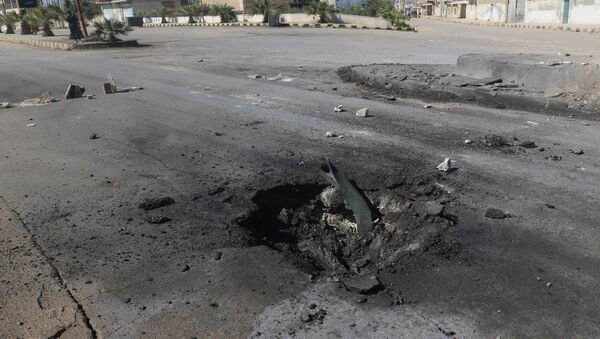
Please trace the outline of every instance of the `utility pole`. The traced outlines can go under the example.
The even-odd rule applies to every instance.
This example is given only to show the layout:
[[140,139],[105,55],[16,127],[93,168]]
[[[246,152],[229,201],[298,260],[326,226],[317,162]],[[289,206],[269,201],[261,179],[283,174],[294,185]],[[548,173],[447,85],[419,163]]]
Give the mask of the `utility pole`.
[[85,20],[82,13],[81,8],[80,0],[76,0],[76,4],[78,15],[80,19],[82,28],[84,35],[85,38],[89,37],[88,36],[88,34]]

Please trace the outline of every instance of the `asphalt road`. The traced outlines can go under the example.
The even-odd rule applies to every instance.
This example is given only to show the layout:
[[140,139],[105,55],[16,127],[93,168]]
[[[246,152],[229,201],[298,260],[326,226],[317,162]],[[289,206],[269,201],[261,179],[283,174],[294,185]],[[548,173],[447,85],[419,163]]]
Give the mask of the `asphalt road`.
[[[172,28],[138,29],[131,34],[149,47],[85,52],[61,52],[2,43],[0,58],[0,101],[20,101],[50,91],[59,98],[69,83],[82,84],[96,99],[61,100],[57,103],[0,110],[0,247],[7,263],[1,264],[0,331],[1,337],[149,337],[153,338],[228,337],[479,337],[600,337],[597,311],[600,307],[600,234],[597,226],[600,169],[598,163],[599,123],[516,111],[487,109],[464,105],[435,104],[429,109],[414,101],[387,102],[338,79],[334,70],[343,65],[367,63],[453,63],[459,54],[494,52],[600,54],[596,34],[535,31],[415,21],[419,33],[317,29],[219,28]],[[389,306],[389,294],[382,292],[364,301],[324,274],[313,277],[280,252],[257,242],[235,221],[251,212],[255,192],[287,183],[323,183],[318,167],[321,157],[328,157],[366,190],[383,190],[387,179],[432,180],[454,200],[445,208],[459,220],[441,236],[461,243],[461,255],[451,256],[420,252],[377,274],[387,290],[403,296],[405,304]],[[489,133],[536,142],[537,149],[489,149],[479,141]],[[144,86],[142,91],[104,96],[100,86],[110,71],[119,86]],[[171,196],[176,203],[147,213],[137,207],[144,199]],[[300,315],[313,303],[328,313],[321,322],[301,322]],[[434,169],[447,156],[455,160],[459,170],[445,175]],[[489,206],[507,211],[512,217],[500,220],[483,217]],[[159,225],[147,223],[147,215],[166,216],[172,220]],[[358,120],[354,110],[368,106],[375,116]],[[348,111],[333,113],[333,106],[343,104]],[[325,138],[329,129],[345,138]],[[263,74],[263,79],[248,80],[248,74]],[[570,149],[584,149],[584,155],[572,154]],[[477,141],[466,146],[464,139]]]

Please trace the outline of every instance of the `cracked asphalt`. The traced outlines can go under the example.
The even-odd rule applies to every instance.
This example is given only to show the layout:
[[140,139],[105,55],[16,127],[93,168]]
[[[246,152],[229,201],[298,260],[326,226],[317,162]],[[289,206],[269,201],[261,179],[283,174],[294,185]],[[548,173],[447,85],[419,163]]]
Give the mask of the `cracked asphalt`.
[[[386,101],[337,78],[336,68],[353,64],[384,63],[452,63],[463,53],[505,52],[599,54],[596,35],[473,26],[417,20],[418,33],[359,30],[239,28],[144,28],[130,33],[149,47],[75,52],[53,51],[3,43],[0,58],[0,101],[18,102],[50,90],[59,99],[69,83],[81,84],[95,99],[80,99],[0,110],[0,337],[128,338],[321,337],[433,338],[592,337],[600,336],[597,311],[600,307],[600,236],[598,228],[599,164],[599,122],[518,111],[492,109],[460,104],[434,104],[429,110],[415,100]],[[308,274],[269,246],[257,245],[237,221],[254,208],[251,199],[257,191],[282,184],[322,182],[318,161],[326,156],[366,190],[379,190],[387,179],[437,173],[438,185],[455,199],[446,209],[459,219],[444,236],[461,242],[462,255],[448,257],[425,252],[407,256],[394,267],[377,272],[387,290],[364,299],[342,288],[335,277]],[[491,133],[536,142],[538,149],[486,148],[479,140]],[[142,91],[104,96],[101,91],[106,72],[111,72],[118,86],[144,86]],[[142,200],[170,196],[175,203],[148,212],[137,207]],[[299,317],[313,303],[328,313],[321,322],[303,323]],[[457,172],[438,174],[435,168],[446,156],[456,161]],[[485,210],[492,207],[507,211],[512,217],[500,220],[485,218]],[[374,117],[357,119],[354,110],[368,106]],[[391,293],[401,294],[405,304],[389,306]],[[154,225],[145,221],[151,216],[170,218],[168,222]],[[330,129],[345,138],[325,138]],[[248,79],[248,74],[262,74],[264,79]],[[572,154],[571,149],[584,149],[584,155]],[[341,103],[347,112],[332,112]]]

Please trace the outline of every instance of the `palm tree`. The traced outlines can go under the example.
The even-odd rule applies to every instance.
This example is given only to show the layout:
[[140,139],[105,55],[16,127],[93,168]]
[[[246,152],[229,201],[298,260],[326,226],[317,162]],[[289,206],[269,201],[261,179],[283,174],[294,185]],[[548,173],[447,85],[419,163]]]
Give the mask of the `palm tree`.
[[250,7],[248,12],[252,15],[261,14],[263,15],[263,23],[267,23],[269,15],[278,13],[282,10],[282,5],[276,0],[257,0],[255,4]]
[[318,14],[319,18],[319,22],[322,23],[326,23],[327,21],[327,17],[331,14],[335,12],[335,7],[325,2],[315,2],[317,3],[313,3],[306,7],[306,13],[310,15],[317,16]]
[[0,15],[0,33],[2,33],[2,27],[5,23],[5,17],[1,12]]
[[155,14],[161,17],[161,24],[164,24],[169,22],[166,19],[166,17],[170,16],[173,14],[173,10],[163,6],[163,7],[158,8],[155,10]]
[[14,12],[14,16],[16,20],[15,22],[20,22],[21,35],[29,35],[33,34],[29,16],[27,12],[27,11],[22,9],[22,10]]
[[94,36],[99,39],[106,40],[112,42],[116,42],[121,40],[117,37],[120,35],[125,35],[132,30],[129,26],[122,22],[116,19],[106,19],[106,18],[102,21],[98,21],[94,23],[95,33],[94,31]]
[[209,14],[214,16],[218,15],[221,19],[221,23],[226,23],[231,21],[233,17],[233,7],[227,4],[222,4],[224,5],[215,5],[211,6],[209,10]]
[[5,32],[5,34],[15,34],[14,29],[14,24],[19,21],[18,17],[16,12],[10,12],[3,15],[3,22],[6,27]]
[[74,10],[71,5],[70,1],[65,1],[62,5],[60,4],[52,4],[47,7],[52,11],[60,25],[61,28],[65,28],[64,24],[67,20],[68,15],[69,17],[69,12]]
[[200,6],[198,5],[192,5],[184,7],[183,7],[179,9],[179,13],[183,15],[187,15],[188,17],[188,23],[192,24],[196,23],[195,19],[193,18],[196,16],[200,13]]
[[52,20],[57,19],[57,15],[46,7],[40,7],[33,10],[30,16],[33,22],[35,22],[40,28],[42,26],[43,36],[55,36],[51,28],[52,24]]

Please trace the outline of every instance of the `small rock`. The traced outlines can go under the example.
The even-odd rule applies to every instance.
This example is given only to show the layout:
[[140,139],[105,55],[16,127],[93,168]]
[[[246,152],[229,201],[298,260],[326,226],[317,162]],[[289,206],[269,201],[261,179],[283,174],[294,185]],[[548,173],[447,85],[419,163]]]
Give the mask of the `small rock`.
[[309,307],[310,309],[314,309],[318,306],[317,305],[313,303],[312,304],[311,303]]
[[432,107],[432,105],[431,104],[427,104],[423,106],[425,107],[424,108],[428,109]]
[[89,139],[95,140],[93,139],[98,139],[99,137],[97,133],[92,133],[91,135],[90,133]]
[[144,219],[148,222],[152,224],[160,224],[168,222],[172,219],[169,218],[164,216],[148,216]]
[[334,131],[326,131],[325,136],[328,137],[335,137],[337,136]]
[[67,99],[81,98],[84,92],[85,92],[85,88],[81,86],[70,84],[67,89],[67,90],[65,94],[65,99],[69,100]]
[[215,251],[213,254],[213,259],[217,261],[221,259],[222,257],[222,252],[220,251]]
[[383,286],[376,276],[352,276],[351,277],[345,278],[341,280],[342,283],[347,290],[357,292],[361,294],[372,294],[377,292],[384,288]]
[[585,152],[581,149],[571,149],[570,152],[577,155],[583,155],[584,153]]
[[191,268],[192,267],[188,264],[185,264],[184,269],[183,267],[182,272],[186,272],[190,270]]
[[485,213],[485,217],[491,218],[494,219],[503,219],[507,217],[506,213],[502,210],[495,208],[488,208]]
[[202,58],[198,58],[197,61],[198,63],[202,63],[204,60]]
[[437,166],[437,169],[441,171],[448,172],[452,170],[452,162],[450,158],[445,158],[444,161]]
[[536,148],[537,146],[535,142],[531,141],[524,141],[520,143],[519,146],[525,148]]
[[166,206],[174,203],[175,201],[170,197],[161,197],[163,198],[151,199],[147,200],[141,203],[138,207],[145,210],[150,210]]
[[472,140],[471,139],[467,139],[463,142],[466,144],[471,144],[472,142]]
[[4,109],[9,108],[11,107],[11,103],[9,102],[0,102],[0,109]]
[[335,187],[329,187],[322,192],[319,197],[325,208],[329,209],[333,209],[344,206],[344,198],[341,192]]
[[537,282],[538,281],[541,281],[541,277],[537,276],[539,277],[536,277]]
[[547,282],[546,285],[546,287],[551,287],[552,285],[552,283],[551,282]]
[[252,74],[247,76],[249,77],[247,78],[252,79],[261,79],[263,76],[260,74]]
[[488,146],[489,147],[501,147],[506,145],[509,143],[502,136],[494,134],[489,134],[491,135],[486,135],[483,140],[484,144]]
[[26,127],[33,127],[37,125],[35,123],[31,123],[26,125],[28,126]]
[[428,215],[433,215],[433,216],[441,214],[443,210],[444,206],[438,202],[436,201],[428,201],[426,202],[425,203],[425,210]]
[[301,314],[300,319],[303,322],[310,322],[314,320],[314,318],[313,314],[312,314],[307,311],[306,311]]
[[356,111],[356,116],[359,117],[369,117],[370,115],[369,109],[367,108],[362,108]]
[[334,112],[343,112],[344,110],[343,105],[339,105],[334,107]]

